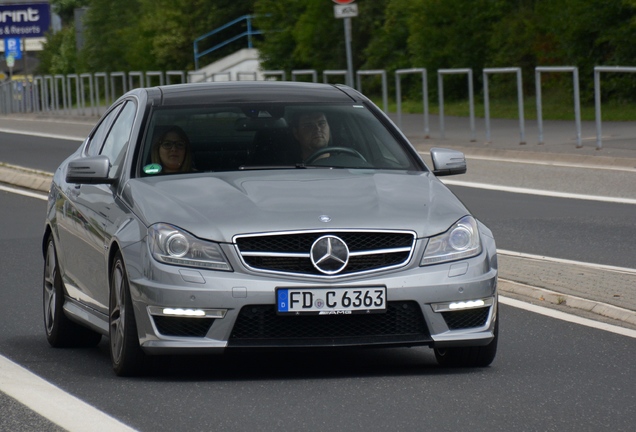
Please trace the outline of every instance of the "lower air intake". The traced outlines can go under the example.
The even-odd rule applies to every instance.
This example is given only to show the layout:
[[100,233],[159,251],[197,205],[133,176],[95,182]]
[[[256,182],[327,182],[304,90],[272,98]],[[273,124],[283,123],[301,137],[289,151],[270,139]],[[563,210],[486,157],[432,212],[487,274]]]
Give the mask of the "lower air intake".
[[159,333],[166,336],[191,337],[205,337],[207,334],[215,319],[213,318],[193,318],[177,317],[153,316],[155,325]]
[[324,346],[387,345],[422,345],[432,341],[419,305],[411,300],[401,302],[388,302],[387,313],[318,316],[314,315],[277,315],[274,305],[252,305],[243,307],[233,329],[229,343],[229,347],[249,347],[294,346],[301,347]]

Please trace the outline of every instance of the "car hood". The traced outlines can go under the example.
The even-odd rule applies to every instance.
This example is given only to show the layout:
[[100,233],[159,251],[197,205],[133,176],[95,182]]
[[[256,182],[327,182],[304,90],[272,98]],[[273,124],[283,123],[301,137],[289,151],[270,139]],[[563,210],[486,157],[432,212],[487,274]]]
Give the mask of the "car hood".
[[[125,185],[123,197],[133,210],[148,226],[160,222],[173,224],[201,238],[223,242],[231,242],[234,235],[252,233],[322,229],[390,229],[415,231],[418,237],[427,237],[446,231],[456,220],[469,213],[461,202],[430,172],[417,172],[333,169],[251,171],[208,173],[136,179],[131,180]],[[328,216],[329,221],[324,222],[322,216]]]

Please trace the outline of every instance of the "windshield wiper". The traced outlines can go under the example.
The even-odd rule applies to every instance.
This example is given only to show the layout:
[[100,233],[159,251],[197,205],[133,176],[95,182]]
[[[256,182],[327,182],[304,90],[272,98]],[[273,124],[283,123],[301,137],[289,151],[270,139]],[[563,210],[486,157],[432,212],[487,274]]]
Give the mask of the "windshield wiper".
[[239,170],[265,170],[286,169],[306,169],[307,167],[304,163],[299,163],[294,165],[243,165],[239,167]]

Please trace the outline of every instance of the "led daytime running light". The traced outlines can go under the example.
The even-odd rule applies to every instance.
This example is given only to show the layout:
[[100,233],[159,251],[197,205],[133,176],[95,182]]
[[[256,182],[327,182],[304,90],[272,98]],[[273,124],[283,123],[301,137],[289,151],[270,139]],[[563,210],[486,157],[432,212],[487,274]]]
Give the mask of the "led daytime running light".
[[473,301],[460,302],[450,303],[448,307],[448,308],[452,310],[456,310],[473,308],[482,307],[486,304],[483,300],[475,300]]

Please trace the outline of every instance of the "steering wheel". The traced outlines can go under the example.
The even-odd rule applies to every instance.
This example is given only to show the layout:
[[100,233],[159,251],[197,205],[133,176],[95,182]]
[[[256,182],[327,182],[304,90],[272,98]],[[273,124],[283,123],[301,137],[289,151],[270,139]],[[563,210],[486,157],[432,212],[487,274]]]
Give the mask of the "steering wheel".
[[358,158],[363,160],[363,161],[367,162],[365,158],[361,153],[356,150],[352,148],[346,147],[335,146],[333,147],[325,147],[320,149],[316,151],[306,159],[305,164],[311,164],[317,160],[321,156],[328,153],[344,153]]

